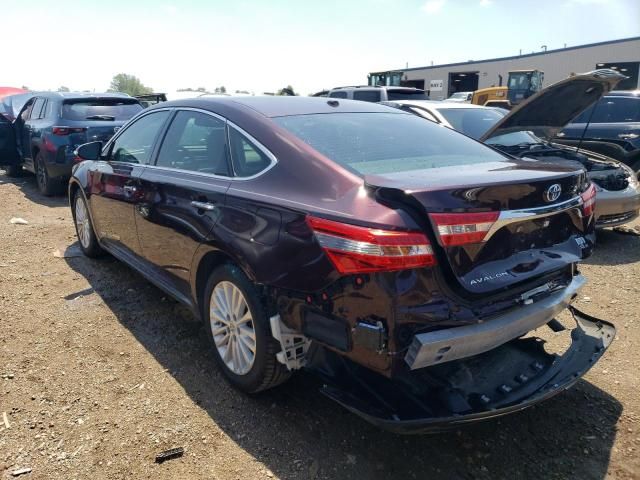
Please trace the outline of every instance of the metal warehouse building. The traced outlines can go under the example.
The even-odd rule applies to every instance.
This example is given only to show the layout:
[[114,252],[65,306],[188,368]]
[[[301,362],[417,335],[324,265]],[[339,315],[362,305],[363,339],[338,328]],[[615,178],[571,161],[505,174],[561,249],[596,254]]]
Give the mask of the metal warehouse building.
[[369,75],[369,85],[402,85],[428,90],[432,99],[443,99],[458,91],[473,91],[481,88],[505,85],[509,71],[537,69],[544,72],[544,85],[549,85],[563,79],[572,74],[585,72],[601,68],[614,68],[630,78],[618,84],[618,88],[628,90],[640,88],[640,37],[616,40],[508,57],[431,66],[401,69],[382,72],[374,72]]

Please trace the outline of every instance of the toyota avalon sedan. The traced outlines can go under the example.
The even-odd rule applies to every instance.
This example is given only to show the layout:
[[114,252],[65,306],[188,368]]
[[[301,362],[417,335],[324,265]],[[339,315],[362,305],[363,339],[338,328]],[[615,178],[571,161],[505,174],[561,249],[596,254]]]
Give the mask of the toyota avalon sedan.
[[[68,190],[79,242],[86,256],[95,257],[108,251],[190,308],[204,322],[218,366],[232,385],[250,394],[282,384],[293,371],[304,368],[322,376],[322,392],[353,412],[382,427],[401,432],[427,431],[520,410],[571,387],[602,355],[614,337],[614,328],[569,306],[585,281],[576,265],[593,250],[595,189],[579,164],[514,159],[454,131],[393,108],[367,102],[303,97],[214,97],[167,102],[148,108],[131,120],[107,143],[93,142],[80,146],[75,153],[84,160],[75,167]],[[548,352],[531,331],[543,327],[550,333],[564,328],[554,317],[569,307],[575,321],[566,352]]]
[[582,143],[574,137],[573,146],[562,145],[556,142],[558,132],[582,111],[595,104],[600,97],[611,90],[623,76],[613,70],[601,70],[571,77],[548,87],[528,99],[510,112],[501,108],[472,105],[461,103],[418,101],[397,101],[385,103],[456,130],[514,156],[562,162],[573,161],[581,163],[598,190],[598,200],[595,215],[597,228],[616,226],[630,222],[640,215],[640,183],[633,169],[621,162],[605,155],[583,149],[576,151]]

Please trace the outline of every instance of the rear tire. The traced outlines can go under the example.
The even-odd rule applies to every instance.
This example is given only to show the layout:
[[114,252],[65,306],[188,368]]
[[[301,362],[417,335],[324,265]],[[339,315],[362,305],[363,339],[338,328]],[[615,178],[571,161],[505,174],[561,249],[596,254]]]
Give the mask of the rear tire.
[[276,354],[281,348],[279,343],[272,337],[267,309],[264,300],[258,289],[236,265],[224,264],[213,271],[206,285],[204,297],[203,316],[215,359],[224,376],[233,386],[246,393],[254,393],[274,387],[286,381],[291,375],[287,368],[277,360]]
[[81,249],[86,257],[95,258],[103,255],[104,251],[100,246],[97,240],[91,220],[86,202],[82,194],[79,190],[74,194],[73,205],[73,218],[77,236]]
[[36,179],[39,191],[46,196],[52,196],[60,192],[61,188],[61,182],[57,179],[50,177],[42,153],[38,152],[36,155],[34,160]]

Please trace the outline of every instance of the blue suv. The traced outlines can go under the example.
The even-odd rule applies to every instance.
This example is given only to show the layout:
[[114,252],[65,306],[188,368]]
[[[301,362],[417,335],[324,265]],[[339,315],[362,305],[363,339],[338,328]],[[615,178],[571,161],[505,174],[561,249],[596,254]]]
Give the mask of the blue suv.
[[27,101],[12,124],[0,120],[0,165],[4,165],[9,176],[19,175],[23,168],[35,174],[39,191],[45,195],[60,193],[71,175],[71,170],[75,160],[74,151],[78,145],[93,141],[107,142],[119,128],[129,119],[143,109],[138,100],[125,94],[113,93],[88,93],[42,92]]

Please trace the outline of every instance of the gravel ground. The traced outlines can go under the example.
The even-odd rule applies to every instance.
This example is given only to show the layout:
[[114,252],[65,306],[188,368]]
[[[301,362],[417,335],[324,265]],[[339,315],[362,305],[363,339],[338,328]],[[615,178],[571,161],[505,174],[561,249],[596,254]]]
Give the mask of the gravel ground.
[[[589,280],[577,305],[585,312],[615,322],[618,337],[602,360],[575,387],[540,405],[520,413],[443,434],[407,437],[381,432],[317,393],[316,380],[301,373],[282,387],[253,398],[231,390],[215,369],[202,328],[177,304],[124,265],[109,257],[95,261],[79,256],[71,216],[64,198],[47,199],[38,194],[31,175],[13,181],[0,173],[0,478],[10,478],[19,467],[33,469],[23,479],[253,479],[261,478],[446,479],[498,478],[565,479],[640,478],[640,352],[640,317],[637,306],[640,272],[640,237],[608,231],[599,234],[597,253],[581,268]],[[183,446],[185,455],[159,465],[153,462],[158,451]],[[12,216],[26,219],[27,225],[10,224]],[[3,412],[10,427],[4,428]]]

